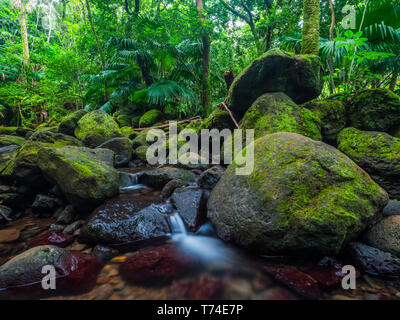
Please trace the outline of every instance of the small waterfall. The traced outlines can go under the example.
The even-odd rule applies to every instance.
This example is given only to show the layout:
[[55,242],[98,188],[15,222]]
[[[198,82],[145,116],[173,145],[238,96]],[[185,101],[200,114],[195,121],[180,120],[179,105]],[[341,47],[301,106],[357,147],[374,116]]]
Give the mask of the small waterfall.
[[147,186],[142,184],[138,184],[138,177],[143,173],[141,172],[140,172],[133,174],[128,173],[124,172],[119,172],[120,184],[120,190],[123,191],[133,190],[147,188]]
[[171,216],[170,214],[170,219],[172,230],[173,233],[175,234],[179,233],[186,236],[187,234],[187,232],[183,221],[178,212],[174,212]]

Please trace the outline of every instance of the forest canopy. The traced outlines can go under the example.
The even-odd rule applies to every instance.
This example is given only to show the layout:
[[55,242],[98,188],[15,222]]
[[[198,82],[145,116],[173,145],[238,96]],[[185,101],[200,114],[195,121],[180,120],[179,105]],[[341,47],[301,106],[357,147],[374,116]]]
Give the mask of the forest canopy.
[[[299,0],[174,0],[0,0],[0,120],[2,124],[32,126],[58,119],[80,109],[92,110],[101,109],[117,117],[121,115],[139,116],[151,109],[159,109],[170,119],[182,119],[198,115],[206,117],[227,95],[230,78],[237,75],[256,58],[274,47],[296,53],[302,53],[303,1]],[[322,0],[320,4],[319,42],[317,46],[324,78],[322,97],[346,93],[365,87],[398,89],[398,78],[400,66],[400,8],[398,0]],[[343,22],[353,9],[356,17],[353,25],[347,26]]]

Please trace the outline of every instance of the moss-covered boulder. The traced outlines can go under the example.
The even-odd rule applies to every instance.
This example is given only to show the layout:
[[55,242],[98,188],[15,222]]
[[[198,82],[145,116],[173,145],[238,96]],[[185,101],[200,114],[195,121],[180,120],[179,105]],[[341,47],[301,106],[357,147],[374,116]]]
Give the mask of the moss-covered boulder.
[[[72,147],[65,147],[63,148],[42,148],[38,154],[38,164],[45,177],[53,183],[57,184],[67,198],[77,211],[85,214],[89,214],[96,207],[102,203],[106,199],[116,195],[119,191],[119,173],[107,162],[103,161],[103,156],[97,156],[86,148]],[[114,154],[111,150],[103,149],[102,153]]]
[[195,181],[195,175],[190,171],[183,169],[176,168],[172,167],[163,167],[152,170],[145,171],[142,175],[139,176],[139,183],[141,183],[158,189],[162,189],[168,182],[172,180],[176,180],[184,185],[188,185]]
[[126,127],[122,127],[120,131],[122,136],[130,139],[134,139],[137,135],[138,133],[131,127],[130,127],[124,126]]
[[148,161],[147,160],[147,151],[149,147],[145,145],[144,145],[137,147],[134,154],[135,158],[135,159],[140,160],[144,162]]
[[226,129],[232,130],[236,128],[231,118],[226,110],[219,109],[215,109],[205,120],[205,128],[210,129],[217,129],[221,131],[221,130]]
[[161,120],[163,120],[163,116],[162,112],[156,109],[152,109],[143,114],[139,121],[139,127],[142,128],[150,127]]
[[60,133],[55,133],[47,131],[41,130],[40,131],[36,131],[28,138],[32,141],[35,141],[48,144],[54,144],[54,147],[73,146],[82,146],[82,142],[72,136]]
[[207,129],[204,121],[199,119],[196,120],[192,121],[188,124],[186,126],[184,129],[189,129],[194,130],[199,135],[202,129]]
[[11,145],[15,145],[20,146],[22,145],[27,141],[23,138],[18,136],[6,135],[0,135],[0,147],[8,146]]
[[276,93],[268,93],[261,96],[254,102],[239,124],[241,129],[255,129],[255,139],[271,133],[282,132],[292,132],[301,134],[315,140],[322,140],[319,128],[320,124],[320,119],[311,111],[295,104],[286,94],[280,92]]
[[338,140],[338,148],[352,159],[361,167],[368,172],[375,181],[384,188],[393,198],[400,198],[400,139],[393,137],[388,134],[381,132],[365,131],[361,131],[354,128],[346,128],[339,133]]
[[309,55],[290,55],[278,49],[272,49],[257,59],[239,75],[235,79],[230,89],[227,101],[227,104],[233,112],[239,115],[243,115],[256,99],[264,93],[275,92],[284,92],[297,103],[303,103],[319,96],[322,89],[322,79],[320,75],[320,61],[317,56]]
[[128,164],[130,160],[131,162],[133,149],[132,148],[132,141],[129,139],[124,137],[120,137],[118,138],[114,138],[109,140],[105,142],[96,148],[103,148],[111,150],[115,153],[115,166],[118,167],[123,167],[128,165]]
[[110,139],[121,136],[120,128],[115,120],[109,115],[103,111],[97,110],[87,114],[81,118],[78,122],[78,126],[75,130],[75,136],[83,142],[85,146],[93,148]]
[[0,180],[1,178],[1,173],[7,165],[9,160],[13,159],[17,153],[20,147],[16,145],[8,145],[10,146],[0,147]]
[[339,132],[346,127],[346,110],[344,105],[342,101],[338,99],[327,99],[325,100],[313,100],[302,105],[303,107],[312,111],[321,121],[321,131],[324,142],[335,145]]
[[247,248],[259,254],[291,254],[295,255],[314,254],[337,254],[348,241],[355,238],[371,223],[378,217],[388,201],[388,194],[372,180],[367,173],[341,152],[327,144],[293,133],[275,133],[262,137],[254,142],[254,170],[248,175],[236,175],[236,162],[228,168],[211,193],[208,203],[208,216],[215,228],[219,237]]
[[116,121],[117,121],[121,128],[126,126],[129,127],[132,125],[132,117],[128,115],[123,114],[116,116]]
[[86,110],[79,110],[70,114],[63,118],[62,119],[59,125],[58,130],[59,133],[66,134],[72,136],[74,136],[74,132],[75,130],[78,126],[78,122],[82,117],[88,113]]
[[32,131],[28,129],[23,127],[6,127],[0,126],[0,135],[7,135],[25,137],[26,133]]
[[368,89],[360,91],[353,95],[347,98],[348,101],[346,106],[348,115],[348,127],[354,127],[361,130],[386,132],[393,135],[395,130],[399,128],[400,124],[400,96],[387,89],[376,88],[374,89]]
[[148,132],[149,134],[149,130],[142,130],[144,131],[139,131],[139,132],[135,138],[134,138],[132,142],[133,142],[133,148],[136,148],[140,146],[149,146],[150,144],[151,143],[147,142],[147,139],[146,139]]

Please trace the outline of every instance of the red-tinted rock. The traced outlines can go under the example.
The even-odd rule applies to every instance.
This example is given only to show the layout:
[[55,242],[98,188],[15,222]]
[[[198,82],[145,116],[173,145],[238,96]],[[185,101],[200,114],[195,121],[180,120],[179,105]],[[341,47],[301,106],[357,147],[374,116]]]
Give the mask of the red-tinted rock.
[[315,299],[321,296],[320,289],[316,280],[309,275],[296,269],[292,267],[276,267],[268,266],[264,269],[278,280],[301,295],[305,297]]
[[297,300],[297,299],[292,293],[285,289],[276,287],[277,288],[272,288],[265,291],[262,296],[264,300]]
[[302,270],[316,280],[324,287],[329,288],[335,287],[341,284],[342,279],[345,275],[342,272],[343,265],[338,261],[333,258],[326,257],[319,262],[318,265],[308,267]]
[[183,252],[174,244],[165,244],[167,245],[144,249],[139,251],[130,257],[123,263],[120,266],[119,270],[122,277],[127,281],[135,284],[152,285],[162,284],[173,280],[193,270],[198,264],[198,259]]
[[58,232],[51,232],[51,231],[38,236],[34,238],[28,242],[28,247],[32,248],[33,247],[44,245],[54,245],[63,248],[67,246],[73,241],[73,237],[70,235],[65,234]]
[[208,276],[203,276],[194,280],[188,279],[184,279],[176,281],[172,285],[169,290],[169,299],[178,299],[201,300],[208,300],[221,299],[223,296],[225,286],[222,280],[214,277]]
[[[49,245],[51,246],[41,246],[32,248],[15,257],[0,267],[0,297],[9,297],[39,298],[49,296],[75,294],[89,290],[95,285],[97,276],[103,266],[100,260],[95,257],[75,252],[71,253],[61,248]],[[46,290],[42,288],[42,279],[50,273],[42,273],[43,266],[53,266],[55,269],[56,285],[56,289],[50,289]]]

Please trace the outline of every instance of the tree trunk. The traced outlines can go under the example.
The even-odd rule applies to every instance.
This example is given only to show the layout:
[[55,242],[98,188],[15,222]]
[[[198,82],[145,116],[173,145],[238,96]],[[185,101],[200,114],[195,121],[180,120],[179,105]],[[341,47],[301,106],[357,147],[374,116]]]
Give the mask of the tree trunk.
[[139,67],[141,71],[142,77],[148,87],[152,85],[153,83],[153,78],[151,77],[147,63],[143,59],[139,58],[137,60]]
[[393,71],[392,76],[389,87],[390,90],[394,91],[396,84],[397,84],[398,72],[394,72]]
[[204,14],[204,0],[196,0],[196,6],[199,13],[199,16],[202,22],[202,41],[203,45],[202,60],[202,70],[201,93],[201,100],[202,106],[204,111],[208,112],[211,108],[211,95],[209,82],[210,68],[210,51],[211,41],[206,29],[206,20]]
[[313,54],[318,55],[319,51],[319,43],[320,21],[320,0],[303,0],[303,18],[302,41],[302,54]]
[[[333,76],[333,63],[332,54],[329,55],[328,63],[329,73],[330,73],[329,78],[329,85],[330,93],[333,94],[335,93],[335,86]],[[329,40],[332,41],[333,41],[333,32],[335,24],[335,13],[333,4],[333,0],[329,0],[329,5],[331,13],[331,22],[329,34]]]
[[21,33],[23,49],[23,63],[25,72],[26,72],[30,63],[29,43],[28,40],[27,19],[27,15],[25,6],[24,5],[21,9],[19,17],[20,21]]

